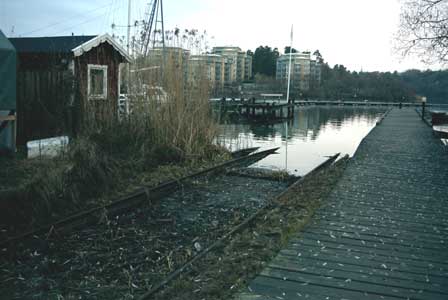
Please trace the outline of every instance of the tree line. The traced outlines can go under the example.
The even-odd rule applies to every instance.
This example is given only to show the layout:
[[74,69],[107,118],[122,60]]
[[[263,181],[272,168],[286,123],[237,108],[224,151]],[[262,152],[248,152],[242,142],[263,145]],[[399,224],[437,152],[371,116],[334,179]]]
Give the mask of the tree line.
[[[448,70],[440,71],[430,71],[410,70],[403,72],[363,72],[349,71],[345,66],[338,64],[332,67],[325,62],[318,49],[314,53],[321,61],[321,81],[320,85],[311,85],[309,91],[300,91],[301,97],[307,98],[354,100],[402,101],[406,102],[415,101],[417,95],[426,96],[429,101],[437,103],[448,103]],[[262,75],[264,78],[269,77],[274,81],[276,69],[276,62],[280,54],[279,49],[266,46],[260,46],[253,52],[249,50],[247,53],[252,56],[253,68],[253,75]],[[284,47],[284,53],[290,53],[290,46]],[[292,52],[298,52],[293,47]]]

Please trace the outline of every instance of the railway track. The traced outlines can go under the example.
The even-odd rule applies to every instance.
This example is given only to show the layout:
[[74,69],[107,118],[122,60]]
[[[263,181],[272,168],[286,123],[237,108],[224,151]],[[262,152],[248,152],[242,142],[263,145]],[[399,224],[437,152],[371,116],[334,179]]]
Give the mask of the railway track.
[[309,176],[331,164],[339,157],[340,153],[334,155],[329,157],[323,162],[317,166],[281,193],[269,201],[262,207],[241,222],[201,252],[196,255],[183,265],[170,274],[163,280],[152,288],[147,292],[137,299],[142,300],[149,300],[154,294],[180,275],[193,265],[197,261],[233,235],[249,225],[254,219],[263,213],[273,205],[276,201],[280,201],[289,191],[299,185]]
[[262,151],[252,154],[251,153],[259,149],[257,147],[233,151],[232,156],[236,158],[213,167],[202,170],[175,180],[168,181],[155,187],[143,187],[129,195],[118,199],[104,206],[100,206],[79,212],[57,221],[23,233],[7,239],[0,242],[0,248],[6,248],[12,244],[19,242],[31,237],[37,237],[45,233],[47,238],[52,234],[62,234],[75,228],[100,221],[103,218],[109,218],[125,212],[145,203],[150,203],[169,193],[173,192],[189,181],[196,179],[203,176],[210,176],[221,172],[225,172],[233,168],[248,166],[276,152],[279,148],[274,148]]
[[[181,221],[176,221],[176,217],[167,217],[161,214],[151,215],[152,207],[144,204],[148,201],[148,192],[143,195],[141,201],[130,202],[128,207],[114,206],[107,212],[109,216],[104,216],[105,212],[98,211],[87,215],[91,221],[98,222],[99,218],[110,218],[111,225],[104,225],[92,227],[85,226],[80,230],[67,235],[63,242],[57,241],[57,249],[50,249],[48,256],[40,252],[32,252],[28,262],[24,262],[25,266],[10,266],[18,269],[19,274],[38,272],[41,264],[55,261],[55,267],[60,274],[55,276],[70,278],[73,269],[88,274],[95,268],[101,272],[105,269],[109,271],[96,275],[106,281],[123,282],[122,273],[125,268],[130,268],[129,272],[141,278],[131,284],[130,288],[140,289],[134,295],[141,295],[141,299],[151,299],[153,295],[162,289],[174,279],[191,268],[193,264],[237,233],[251,224],[256,217],[261,215],[272,207],[273,203],[283,197],[289,189],[282,188],[283,192],[271,197],[259,207],[250,209],[235,223],[224,224],[220,222],[218,227],[210,225],[212,219],[200,222],[204,230],[188,229],[186,234],[177,231],[184,226]],[[203,175],[219,174],[240,166],[245,166],[275,152],[276,148],[254,154],[184,177],[171,186],[171,190],[164,184],[153,189],[158,193],[150,193],[149,197],[153,202],[163,196],[164,200],[160,205],[170,204],[167,198],[172,191],[177,190],[178,198],[170,201],[177,204],[180,199],[187,198],[198,202],[200,197],[194,192],[202,186],[195,186],[191,189],[178,189],[193,179],[201,178],[205,186],[213,185]],[[118,293],[128,287],[118,285],[98,287],[104,283],[98,283],[97,289],[101,299],[120,298],[124,297],[99,291],[103,289],[110,289],[110,293]],[[89,222],[76,221],[79,216],[74,216],[75,223],[71,224],[68,220],[60,220],[68,223],[59,223],[41,230],[38,235],[52,231],[73,228],[74,224],[88,224]],[[64,290],[75,290],[79,293],[90,293],[83,296],[94,299],[93,284],[88,287],[76,288],[68,282],[61,285]],[[295,183],[290,188],[299,185],[308,176],[334,162],[338,158],[338,154],[329,158]],[[218,207],[213,208],[213,212],[200,207],[207,214],[223,215],[226,211],[218,211]],[[189,203],[174,208],[188,215]],[[15,289],[20,290],[24,281],[19,280]],[[8,242],[20,242],[24,237],[18,237]],[[263,189],[254,182],[254,190]],[[68,268],[68,273],[62,272],[59,268]],[[238,184],[233,184],[232,189],[238,190]],[[4,271],[10,265],[0,265]],[[146,279],[151,285],[142,286]],[[53,252],[61,252],[60,256],[54,256]],[[241,209],[237,208],[231,214],[238,213]],[[181,257],[177,262],[174,257]],[[153,231],[151,225],[158,230]],[[216,176],[220,178],[229,176]],[[180,240],[176,245],[175,240]],[[101,239],[107,235],[107,239]],[[190,251],[192,255],[186,255]],[[168,272],[172,266],[174,269]],[[36,234],[27,233],[32,236]],[[122,259],[122,255],[127,257]]]

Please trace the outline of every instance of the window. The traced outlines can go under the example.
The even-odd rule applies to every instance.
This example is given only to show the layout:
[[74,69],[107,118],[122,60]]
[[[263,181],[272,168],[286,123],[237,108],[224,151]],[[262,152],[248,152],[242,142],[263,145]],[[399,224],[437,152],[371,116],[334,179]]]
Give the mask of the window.
[[88,97],[94,99],[107,99],[107,65],[94,65],[88,64]]

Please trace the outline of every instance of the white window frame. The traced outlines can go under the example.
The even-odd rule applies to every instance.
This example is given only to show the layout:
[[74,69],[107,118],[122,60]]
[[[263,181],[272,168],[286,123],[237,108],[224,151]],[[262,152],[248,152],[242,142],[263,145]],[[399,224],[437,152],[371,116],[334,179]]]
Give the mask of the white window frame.
[[[87,88],[88,98],[91,99],[107,99],[107,95],[108,89],[107,85],[108,79],[108,66],[104,65],[88,64],[87,67],[88,67],[87,74]],[[103,79],[103,93],[100,95],[91,95],[91,70],[99,70],[103,71],[104,74]]]

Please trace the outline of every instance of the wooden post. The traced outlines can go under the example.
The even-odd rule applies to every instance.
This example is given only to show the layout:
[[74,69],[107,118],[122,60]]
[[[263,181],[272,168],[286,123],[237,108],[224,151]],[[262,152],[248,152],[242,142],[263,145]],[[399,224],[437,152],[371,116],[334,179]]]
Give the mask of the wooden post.
[[0,128],[0,130],[8,125],[7,122],[11,122],[12,132],[11,131],[11,136],[12,150],[14,154],[16,151],[16,146],[17,126],[17,117],[16,112],[12,110],[9,114],[9,115],[4,116],[0,116],[0,124],[2,128]]
[[425,116],[425,108],[426,102],[422,102],[422,120],[424,120]]
[[426,102],[427,98],[426,97],[422,97],[422,120],[424,120],[425,116],[424,118],[425,114],[425,110]]
[[16,151],[16,147],[17,131],[17,114],[18,113],[14,112],[14,120],[12,122],[13,130],[12,137],[12,141],[13,153],[17,152]]

